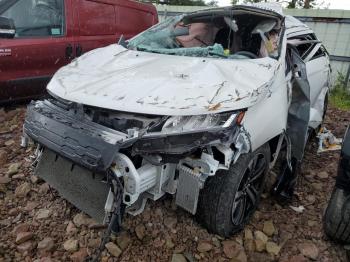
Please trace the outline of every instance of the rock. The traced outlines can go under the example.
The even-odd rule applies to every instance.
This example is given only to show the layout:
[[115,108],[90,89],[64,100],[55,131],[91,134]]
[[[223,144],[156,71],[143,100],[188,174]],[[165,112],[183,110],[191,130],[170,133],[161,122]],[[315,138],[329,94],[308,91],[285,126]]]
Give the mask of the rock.
[[142,224],[138,224],[140,225],[136,226],[135,231],[136,235],[138,238],[138,239],[142,240],[144,238],[145,234],[145,228]]
[[244,248],[240,245],[234,241],[227,240],[222,242],[223,247],[223,251],[226,257],[231,258],[233,258],[238,256],[240,252],[244,251]]
[[270,254],[276,255],[276,257],[279,253],[281,249],[282,248],[275,243],[270,241],[269,240],[266,244],[266,251]]
[[50,187],[48,183],[43,183],[43,184],[39,186],[39,193],[44,194],[46,194],[50,189]]
[[156,248],[159,248],[163,246],[165,242],[164,240],[159,238],[158,236],[153,242],[153,246]]
[[321,179],[326,179],[330,176],[329,175],[326,171],[322,171],[318,173],[317,176],[318,177]]
[[11,178],[3,176],[0,176],[0,184],[7,184],[11,182]]
[[13,208],[9,210],[8,213],[9,216],[16,216],[19,212],[19,210],[17,208]]
[[176,227],[177,222],[177,218],[175,217],[169,217],[171,216],[167,217],[164,220],[164,224],[167,228],[172,229]]
[[204,242],[200,242],[197,246],[197,248],[198,252],[202,253],[210,251],[213,247],[212,244],[208,243],[210,242],[202,241]]
[[306,259],[303,255],[295,255],[297,256],[293,256],[289,258],[288,262],[306,262],[310,260]]
[[52,238],[48,237],[45,238],[38,243],[37,248],[38,250],[51,252],[52,250],[53,252],[54,246],[54,240]]
[[275,230],[275,228],[273,222],[270,220],[266,221],[265,220],[263,227],[263,232],[268,236],[272,236],[274,234]]
[[80,227],[84,225],[88,226],[89,224],[94,222],[93,220],[83,213],[78,213],[80,214],[75,215],[73,219],[74,224],[78,227]]
[[108,251],[111,255],[115,257],[119,257],[121,255],[122,251],[117,245],[112,242],[110,242],[105,245],[105,246]]
[[123,232],[122,232],[116,237],[116,241],[119,247],[123,250],[124,250],[129,246],[131,242],[131,238],[129,234],[125,231]]
[[309,204],[314,204],[316,200],[316,197],[315,196],[310,194],[311,195],[307,195],[306,197],[306,201],[307,200]]
[[37,213],[36,214],[36,218],[40,220],[41,219],[45,219],[49,217],[50,215],[50,210],[48,209],[39,209]]
[[22,173],[18,173],[20,174],[13,175],[12,178],[14,180],[23,180],[25,177],[26,176]]
[[5,141],[4,145],[8,147],[15,144],[15,140],[11,139],[6,141]]
[[16,235],[22,232],[27,232],[29,229],[30,228],[28,224],[24,223],[17,225],[13,230],[12,232],[15,236]]
[[10,176],[15,174],[18,173],[19,169],[19,167],[22,165],[19,163],[14,163],[10,165],[8,169],[7,174],[8,175]]
[[255,246],[256,251],[261,252],[265,250],[266,248],[266,243],[259,239],[256,239],[254,240]]
[[85,248],[83,248],[78,251],[74,253],[70,256],[70,258],[72,261],[73,262],[84,262],[88,255],[87,249]]
[[255,250],[255,243],[254,239],[248,239],[244,241],[244,245],[245,249],[249,252],[254,252]]
[[97,238],[95,239],[89,239],[88,243],[88,247],[93,248],[97,248],[99,247],[101,242],[99,238],[98,240]]
[[213,245],[218,248],[220,248],[221,247],[221,243],[218,238],[214,237],[213,236],[212,241]]
[[49,257],[42,257],[42,259],[41,257],[39,261],[36,262],[55,262]]
[[66,228],[66,233],[68,234],[72,234],[76,232],[77,230],[77,229],[72,221],[69,221],[69,222]]
[[240,250],[238,254],[237,253],[236,257],[233,258],[229,261],[232,262],[247,262],[247,256],[244,250]]
[[321,191],[323,188],[322,183],[312,183],[311,186],[315,191]]
[[36,202],[27,202],[26,206],[24,207],[24,211],[29,212],[30,212],[36,208],[39,204]]
[[307,223],[309,227],[313,227],[317,225],[318,224],[319,224],[317,221],[313,220],[308,220]]
[[32,232],[21,232],[17,234],[15,242],[17,243],[15,244],[21,244],[33,238],[33,236],[34,236]]
[[30,178],[31,182],[34,184],[38,183],[39,179],[37,176],[33,175],[31,175]]
[[30,192],[31,188],[30,184],[27,182],[24,183],[18,186],[15,190],[15,196],[18,197],[24,197]]
[[173,254],[172,257],[171,262],[187,262],[187,261],[184,255],[182,254]]
[[69,252],[74,252],[78,250],[78,240],[72,239],[68,239],[70,240],[65,241],[63,245],[64,249]]
[[247,228],[245,229],[244,230],[244,240],[250,240],[254,239],[253,236],[253,234],[251,230]]
[[316,245],[311,242],[306,242],[301,244],[300,245],[299,243],[298,248],[302,255],[304,255],[304,256],[314,260],[318,260],[317,259],[319,255],[319,251]]
[[266,243],[268,240],[268,238],[263,232],[259,231],[255,231],[254,233],[255,237],[255,239],[260,240],[264,243]]
[[33,250],[34,248],[35,250],[35,243],[32,241],[29,241],[25,242],[16,246],[17,250],[21,253],[29,252]]
[[7,152],[4,150],[0,150],[0,166],[4,166],[2,165],[6,164],[7,160],[8,160],[7,156]]
[[172,240],[172,239],[168,237],[167,239],[166,237],[166,247],[169,249],[173,248],[175,245]]

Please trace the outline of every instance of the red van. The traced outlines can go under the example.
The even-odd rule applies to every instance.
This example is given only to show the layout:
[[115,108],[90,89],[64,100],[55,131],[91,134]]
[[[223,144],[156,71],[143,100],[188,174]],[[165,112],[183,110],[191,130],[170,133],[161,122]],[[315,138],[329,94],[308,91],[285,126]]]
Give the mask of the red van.
[[48,82],[57,69],[67,64],[77,57],[90,50],[117,42],[122,35],[127,39],[157,23],[158,19],[157,11],[153,5],[129,0],[0,0],[0,104],[37,97],[45,93],[45,88]]

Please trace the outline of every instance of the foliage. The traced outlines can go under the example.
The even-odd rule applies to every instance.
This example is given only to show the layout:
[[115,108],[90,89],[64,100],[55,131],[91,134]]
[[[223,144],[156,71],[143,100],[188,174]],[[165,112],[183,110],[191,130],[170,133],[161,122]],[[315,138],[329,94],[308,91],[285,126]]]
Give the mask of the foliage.
[[[162,1],[156,0],[155,3],[160,4],[158,3],[170,5],[187,6],[204,6],[209,5],[203,0],[166,0]],[[211,6],[215,6],[216,2],[217,1],[212,1],[208,4],[211,4]]]
[[345,81],[345,77],[343,74],[339,73],[338,72],[338,76],[332,89],[331,88],[330,97],[330,103],[334,106],[341,109],[345,110],[349,110],[350,108],[350,91],[349,86]]
[[302,8],[307,9],[314,8],[327,7],[329,3],[330,0],[231,0],[232,5],[238,4],[241,3],[252,3],[269,2],[273,2],[280,3],[284,6],[288,8]]

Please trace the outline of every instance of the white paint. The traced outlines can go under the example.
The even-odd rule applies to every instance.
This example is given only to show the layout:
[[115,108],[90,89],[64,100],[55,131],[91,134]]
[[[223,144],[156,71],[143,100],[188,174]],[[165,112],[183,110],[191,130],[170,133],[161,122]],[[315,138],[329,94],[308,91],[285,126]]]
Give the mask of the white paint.
[[251,107],[265,97],[267,93],[279,63],[272,58],[250,59],[239,60],[178,56],[158,54],[128,50],[118,45],[112,45],[108,47],[95,50],[86,54],[57,72],[48,86],[48,90],[55,95],[67,100],[94,106],[120,111],[148,114],[167,115],[195,115],[221,112]]

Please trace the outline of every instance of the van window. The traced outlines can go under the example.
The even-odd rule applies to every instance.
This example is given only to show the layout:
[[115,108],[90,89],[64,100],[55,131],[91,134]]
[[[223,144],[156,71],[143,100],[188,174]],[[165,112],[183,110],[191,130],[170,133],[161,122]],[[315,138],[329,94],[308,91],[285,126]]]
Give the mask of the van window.
[[13,19],[16,29],[16,37],[50,36],[60,36],[64,34],[64,7],[63,0],[19,0],[12,5],[0,15],[1,16]]
[[115,26],[116,20],[114,6],[109,4],[102,3],[85,0],[82,0],[80,3],[79,13],[80,33],[81,36],[111,35],[115,34],[116,30],[115,31]]

